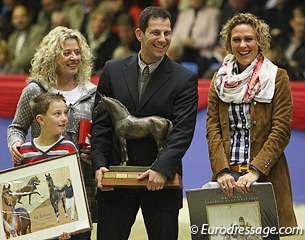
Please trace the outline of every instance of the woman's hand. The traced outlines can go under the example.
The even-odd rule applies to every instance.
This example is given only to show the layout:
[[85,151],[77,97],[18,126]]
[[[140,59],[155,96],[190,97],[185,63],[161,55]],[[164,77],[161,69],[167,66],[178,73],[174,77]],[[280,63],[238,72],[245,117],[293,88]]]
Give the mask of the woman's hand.
[[235,185],[237,191],[243,193],[248,193],[250,190],[251,185],[258,180],[259,176],[259,173],[254,170],[249,170],[251,171],[242,176],[241,175]]
[[222,191],[229,197],[233,196],[233,189],[235,186],[235,181],[233,176],[230,175],[232,174],[226,173],[222,174],[217,178],[218,185],[219,184]]
[[[82,145],[82,147],[80,149],[80,154],[81,160],[82,160],[88,164],[92,165],[91,156],[91,145],[89,144],[87,145]],[[91,143],[91,135],[89,134],[88,133],[87,137],[90,141]]]
[[82,160],[88,164],[92,165],[90,164],[92,164],[91,159],[91,145],[83,145],[80,149],[80,154],[81,160]]
[[22,156],[18,149],[22,144],[22,142],[21,141],[17,141],[11,146],[10,150],[14,164],[19,165],[21,164]]

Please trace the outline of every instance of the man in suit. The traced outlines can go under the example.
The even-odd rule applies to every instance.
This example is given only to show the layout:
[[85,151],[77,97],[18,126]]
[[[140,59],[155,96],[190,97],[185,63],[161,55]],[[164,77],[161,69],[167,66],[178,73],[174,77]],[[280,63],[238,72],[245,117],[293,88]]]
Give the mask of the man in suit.
[[[98,84],[98,93],[102,94],[117,99],[123,103],[132,115],[139,117],[145,117],[155,115],[170,119],[173,124],[173,129],[166,139],[163,149],[158,152],[156,143],[153,138],[149,137],[138,139],[127,139],[127,147],[129,160],[127,165],[140,166],[150,166],[150,169],[142,174],[139,179],[148,178],[146,189],[115,189],[107,187],[101,185],[101,180],[110,165],[118,165],[122,159],[117,137],[115,135],[111,119],[107,111],[103,111],[93,117],[92,136],[92,165],[98,189],[97,193],[98,209],[98,219],[97,239],[118,240],[128,239],[129,234],[136,217],[139,208],[141,208],[148,235],[150,240],[173,240],[178,238],[178,218],[179,210],[182,206],[182,189],[165,189],[164,185],[167,179],[172,179],[177,172],[182,177],[182,159],[192,140],[196,121],[198,94],[197,89],[198,79],[195,74],[169,59],[166,54],[171,42],[171,17],[168,11],[159,7],[147,7],[141,13],[139,19],[139,26],[135,31],[136,36],[142,46],[137,56],[133,56],[122,59],[111,60],[106,63]],[[142,75],[146,66],[149,68],[148,78]],[[101,98],[98,94],[95,101],[95,107]]]

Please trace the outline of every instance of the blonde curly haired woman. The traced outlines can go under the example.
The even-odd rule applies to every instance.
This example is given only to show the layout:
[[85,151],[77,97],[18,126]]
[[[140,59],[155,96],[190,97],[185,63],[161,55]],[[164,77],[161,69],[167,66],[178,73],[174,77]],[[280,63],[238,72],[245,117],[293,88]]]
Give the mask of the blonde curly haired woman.
[[[94,57],[85,39],[78,30],[73,30],[65,27],[59,26],[50,31],[44,38],[40,44],[32,60],[31,65],[30,75],[27,79],[27,85],[23,90],[18,103],[14,119],[8,128],[8,146],[11,152],[14,164],[18,164],[21,160],[21,156],[17,148],[25,141],[29,128],[31,128],[31,137],[32,139],[38,136],[40,131],[39,125],[35,121],[31,113],[29,103],[31,99],[45,92],[61,93],[66,98],[68,109],[68,125],[65,131],[65,138],[69,139],[77,146],[81,156],[81,164],[89,203],[91,210],[96,209],[95,204],[95,184],[92,177],[91,168],[91,157],[90,159],[91,146],[82,146],[78,145],[79,126],[82,119],[91,120],[91,116],[93,107],[96,90],[96,86],[90,81],[91,71],[94,61]],[[90,231],[84,235],[80,234],[73,236],[74,239],[81,235],[80,239],[90,239]],[[91,216],[95,219],[93,210]]]

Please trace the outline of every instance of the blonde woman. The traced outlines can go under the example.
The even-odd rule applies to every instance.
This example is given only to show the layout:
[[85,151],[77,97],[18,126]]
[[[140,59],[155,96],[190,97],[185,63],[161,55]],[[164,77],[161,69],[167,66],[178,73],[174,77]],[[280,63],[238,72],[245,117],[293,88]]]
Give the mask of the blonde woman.
[[[95,209],[95,186],[91,171],[91,157],[90,159],[91,145],[85,147],[78,145],[78,140],[80,120],[84,119],[91,120],[91,115],[96,91],[96,87],[90,80],[91,71],[94,59],[93,55],[85,39],[78,30],[73,30],[65,27],[59,26],[50,31],[44,38],[40,44],[32,60],[31,65],[30,75],[27,79],[27,85],[23,90],[18,103],[14,119],[8,128],[8,146],[12,155],[13,163],[18,164],[21,160],[21,155],[17,148],[24,142],[29,129],[31,127],[31,137],[32,139],[38,136],[40,132],[39,125],[35,122],[30,110],[29,100],[45,92],[61,93],[66,98],[68,109],[68,122],[64,135],[76,145],[81,155],[81,163],[89,204],[91,209]],[[82,235],[79,239],[90,239],[90,232],[76,235],[72,239],[78,239],[77,236]],[[93,212],[92,216],[94,220]]]

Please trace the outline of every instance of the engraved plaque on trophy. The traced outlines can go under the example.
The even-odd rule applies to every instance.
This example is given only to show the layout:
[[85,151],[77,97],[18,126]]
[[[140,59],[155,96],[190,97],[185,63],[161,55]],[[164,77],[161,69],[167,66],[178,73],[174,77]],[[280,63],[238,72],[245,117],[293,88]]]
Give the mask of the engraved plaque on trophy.
[[[93,112],[94,115],[103,110],[108,110],[112,120],[116,134],[119,140],[122,154],[122,160],[120,166],[109,166],[109,172],[104,173],[102,181],[102,186],[107,186],[131,188],[142,188],[146,187],[148,179],[138,180],[137,177],[150,168],[149,166],[145,167],[137,166],[127,166],[128,159],[126,139],[130,138],[133,139],[145,137],[149,135],[154,137],[159,151],[163,148],[163,145],[167,136],[172,130],[173,126],[171,121],[159,116],[152,116],[139,118],[131,115],[123,104],[116,99],[115,99],[101,95],[101,99]],[[181,177],[176,173],[173,179],[168,179],[165,184],[164,188],[182,188]]]
[[[137,177],[150,168],[148,167],[126,166],[112,166],[110,167],[109,168],[109,172],[104,173],[104,176],[102,180],[102,185],[105,186],[121,187],[134,188],[146,188],[147,183],[148,179],[147,178],[141,179],[143,180],[138,180]],[[180,175],[176,173],[174,178],[172,179],[168,179],[165,184],[164,188],[182,188],[182,183]]]

